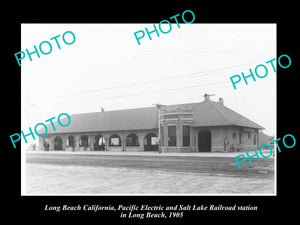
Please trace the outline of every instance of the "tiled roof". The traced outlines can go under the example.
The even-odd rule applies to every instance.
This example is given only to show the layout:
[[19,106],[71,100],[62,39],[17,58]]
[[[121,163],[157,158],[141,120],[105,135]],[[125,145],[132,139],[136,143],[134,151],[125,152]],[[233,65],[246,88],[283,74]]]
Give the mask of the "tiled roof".
[[[71,115],[71,122],[69,126],[65,127],[59,126],[55,121],[56,133],[88,132],[107,131],[136,130],[157,129],[157,117],[158,115],[156,107],[150,107],[148,108],[142,108],[110,111],[76,114]],[[164,106],[163,109],[167,111],[173,111],[178,109],[183,110],[191,110],[194,114],[192,126],[196,127],[211,126],[223,126],[232,125],[246,127],[263,129],[263,127],[257,124],[232,110],[228,108],[220,103],[208,100],[198,103],[192,103]],[[49,124],[49,126],[48,133],[55,133]]]

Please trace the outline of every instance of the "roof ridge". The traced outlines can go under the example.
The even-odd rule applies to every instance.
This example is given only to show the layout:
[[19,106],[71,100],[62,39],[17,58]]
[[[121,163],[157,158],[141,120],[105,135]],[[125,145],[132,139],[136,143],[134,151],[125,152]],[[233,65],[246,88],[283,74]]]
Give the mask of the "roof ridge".
[[[157,107],[153,106],[151,106],[147,107],[135,108],[121,109],[109,110],[101,112],[101,111],[90,112],[76,113],[70,114],[73,115],[79,115],[86,114],[103,113],[109,112],[124,111],[133,110],[150,109],[154,109]],[[165,105],[165,107],[171,107],[183,105],[192,105],[192,109],[195,105],[200,104],[204,102],[193,102],[191,103],[183,103],[175,104]]]
[[124,111],[134,110],[145,109],[152,109],[157,108],[153,106],[151,107],[146,107],[138,108],[122,109],[109,110],[101,112],[101,111],[90,112],[78,113],[70,114],[73,115],[78,115],[89,114],[104,113],[109,112]]

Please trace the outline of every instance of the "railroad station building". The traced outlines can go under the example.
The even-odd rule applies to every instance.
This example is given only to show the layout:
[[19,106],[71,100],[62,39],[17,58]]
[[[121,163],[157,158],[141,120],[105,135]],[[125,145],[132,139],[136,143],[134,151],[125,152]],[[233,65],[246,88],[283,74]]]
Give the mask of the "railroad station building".
[[259,134],[264,128],[225,106],[222,98],[217,102],[210,100],[208,95],[204,95],[204,101],[196,103],[192,103],[152,107],[132,109],[75,114],[71,115],[71,121],[70,125],[66,127],[56,126],[56,131],[54,131],[49,124],[47,136],[39,137],[39,146],[40,150],[48,151],[54,151],[58,150],[67,151],[151,151],[172,152],[221,152],[244,151],[252,150],[260,146]]

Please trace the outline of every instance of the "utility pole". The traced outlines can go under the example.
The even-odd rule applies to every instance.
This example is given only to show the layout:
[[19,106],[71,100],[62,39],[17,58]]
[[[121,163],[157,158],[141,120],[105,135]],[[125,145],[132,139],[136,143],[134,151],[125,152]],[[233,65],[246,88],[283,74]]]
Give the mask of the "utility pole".
[[155,106],[157,107],[158,111],[158,152],[161,153],[161,128],[160,124],[161,110],[162,106],[166,106],[158,103],[156,103]]

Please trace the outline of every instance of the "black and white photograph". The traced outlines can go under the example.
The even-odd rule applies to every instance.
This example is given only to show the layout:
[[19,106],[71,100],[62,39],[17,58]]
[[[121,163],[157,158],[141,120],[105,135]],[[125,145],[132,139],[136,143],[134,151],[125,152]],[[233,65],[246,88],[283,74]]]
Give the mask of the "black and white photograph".
[[2,107],[7,116],[2,118],[6,125],[6,147],[2,156],[4,177],[2,183],[4,198],[2,214],[11,222],[34,222],[118,224],[198,224],[222,219],[220,222],[269,221],[287,218],[289,222],[296,215],[299,208],[297,204],[297,120],[298,111],[297,65],[298,61],[295,5],[288,2],[272,3],[241,2],[237,4],[226,2],[198,3],[194,6],[148,2],[120,3],[113,2],[113,8],[107,2],[83,3],[49,3],[32,6],[26,2],[26,7],[16,4],[5,8],[3,53],[5,66],[2,81],[4,101]]
[[[276,57],[276,24],[206,24],[186,23],[179,17],[179,24],[167,22],[157,25],[145,24],[21,24],[21,50],[24,51],[21,70],[22,138],[22,195],[276,195],[276,157],[275,144],[270,148],[263,146],[276,139],[276,63],[272,63]],[[186,20],[192,20],[186,12]]]

